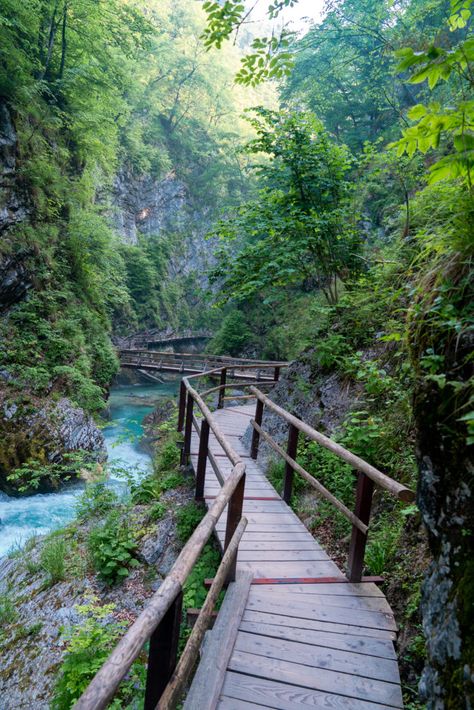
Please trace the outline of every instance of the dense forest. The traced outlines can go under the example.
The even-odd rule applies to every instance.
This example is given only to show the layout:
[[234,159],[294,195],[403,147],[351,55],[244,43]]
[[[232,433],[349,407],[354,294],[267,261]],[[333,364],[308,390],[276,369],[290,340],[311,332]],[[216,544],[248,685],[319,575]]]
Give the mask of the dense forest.
[[[143,0],[0,0],[0,490],[10,497],[50,493],[68,485],[84,468],[105,467],[100,429],[111,385],[120,368],[115,345],[140,333],[209,332],[208,354],[292,361],[279,390],[280,403],[392,477],[417,491],[417,503],[407,506],[379,497],[366,556],[367,573],[385,576],[384,590],[400,625],[398,651],[406,708],[469,708],[474,701],[473,590],[474,393],[473,389],[474,123],[474,44],[471,0],[329,0],[297,31],[281,18],[298,10],[295,0],[263,1],[265,21],[252,21],[252,3]],[[100,648],[95,653],[82,630],[69,638],[69,655],[55,659],[56,678],[36,707],[71,708],[120,635],[126,613],[107,637],[96,603],[77,598],[91,616],[84,627]],[[120,505],[102,482],[86,488],[77,516],[85,527],[81,566],[69,561],[72,578],[96,574],[112,587],[123,582],[114,572],[104,580],[101,539],[125,556],[125,577],[135,561],[132,531],[124,534],[112,507]],[[132,484],[132,505],[150,504],[150,521],[159,521],[167,504],[160,496],[182,483],[175,454],[176,437],[169,422],[158,431],[162,447],[155,463],[155,483]],[[321,502],[316,507],[304,485],[296,489],[291,506],[315,536],[325,540],[336,558],[347,548],[348,527]],[[314,446],[299,449],[297,458],[350,508],[354,499],[351,471]],[[32,634],[15,631],[14,589],[3,589],[0,575],[0,650]],[[183,543],[198,520],[188,510],[176,523]],[[0,674],[0,707],[7,694],[9,678]],[[282,467],[270,464],[269,479],[281,482]],[[108,513],[104,526],[89,530],[93,518]],[[86,664],[83,678],[73,669],[80,659]],[[126,692],[116,707],[132,707]],[[144,683],[138,663],[133,682]]]

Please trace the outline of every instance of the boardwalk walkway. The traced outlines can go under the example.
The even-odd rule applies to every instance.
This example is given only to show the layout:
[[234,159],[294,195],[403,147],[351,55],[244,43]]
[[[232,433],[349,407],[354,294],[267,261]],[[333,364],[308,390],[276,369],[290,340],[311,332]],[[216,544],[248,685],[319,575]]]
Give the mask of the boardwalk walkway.
[[[251,458],[241,439],[255,411],[255,406],[240,406],[218,410],[214,415],[220,429],[247,467],[243,513],[249,521],[239,546],[236,582],[228,592],[215,627],[211,632],[184,708],[188,710],[275,708],[286,710],[313,708],[360,710],[403,706],[398,667],[393,644],[396,626],[391,610],[382,592],[371,582],[350,583],[271,485],[258,464]],[[211,430],[208,449],[215,458],[224,477],[230,475],[232,467]],[[220,490],[221,486],[208,459],[204,495],[209,506]],[[194,431],[191,441],[191,461],[196,471],[199,437]],[[220,542],[224,543],[225,511],[215,528]]]

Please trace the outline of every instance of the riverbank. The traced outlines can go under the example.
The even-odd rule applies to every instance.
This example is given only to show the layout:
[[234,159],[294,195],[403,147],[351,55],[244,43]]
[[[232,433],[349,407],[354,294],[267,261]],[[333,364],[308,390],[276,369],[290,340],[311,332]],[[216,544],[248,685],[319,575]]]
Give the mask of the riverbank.
[[[152,463],[150,452],[141,442],[144,435],[143,419],[153,411],[156,405],[165,398],[175,396],[178,385],[175,379],[163,383],[149,384],[135,383],[113,385],[111,388],[107,412],[109,424],[104,421],[103,433],[110,472],[109,485],[118,490],[123,488],[124,472],[132,476],[151,471]],[[0,492],[0,557],[5,555],[13,548],[20,548],[30,536],[46,534],[67,524],[75,518],[77,501],[84,489],[84,482],[63,485],[58,492],[19,497],[9,496]]]
[[[189,531],[193,529],[200,514],[193,502],[191,481],[180,471],[175,422],[167,424],[154,421],[151,439],[158,442],[159,451],[152,467],[150,455],[139,449],[144,417],[154,411],[152,399],[158,394],[155,386],[118,386],[111,399],[110,409],[114,419],[109,433],[114,441],[109,454],[115,458],[127,454],[126,446],[132,446],[134,458],[126,497],[115,483],[90,483],[80,491],[72,491],[78,516],[65,527],[40,538],[30,538],[24,547],[0,562],[0,652],[2,656],[0,675],[0,707],[4,710],[26,707],[36,710],[71,707],[89,672],[93,673],[129,623],[135,619],[171,568]],[[167,392],[158,389],[160,401],[176,383],[167,383]],[[139,670],[135,695],[140,694]]]

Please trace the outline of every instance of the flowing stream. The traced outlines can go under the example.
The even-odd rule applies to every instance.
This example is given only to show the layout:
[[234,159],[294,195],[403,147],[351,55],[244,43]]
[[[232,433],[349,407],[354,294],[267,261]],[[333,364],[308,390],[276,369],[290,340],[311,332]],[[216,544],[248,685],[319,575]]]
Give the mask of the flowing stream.
[[[142,419],[153,410],[158,400],[165,396],[175,396],[178,386],[178,380],[163,383],[130,385],[116,385],[111,388],[109,401],[110,423],[103,429],[109,461],[116,461],[131,474],[151,470],[151,459],[148,453],[140,449],[139,441],[143,433]],[[4,555],[13,547],[21,545],[29,536],[36,534],[45,534],[70,522],[76,516],[76,501],[85,484],[77,483],[66,486],[59,492],[47,494],[39,494],[18,498],[10,497],[0,491],[0,556]],[[110,478],[110,485],[120,487],[124,484],[114,478]]]

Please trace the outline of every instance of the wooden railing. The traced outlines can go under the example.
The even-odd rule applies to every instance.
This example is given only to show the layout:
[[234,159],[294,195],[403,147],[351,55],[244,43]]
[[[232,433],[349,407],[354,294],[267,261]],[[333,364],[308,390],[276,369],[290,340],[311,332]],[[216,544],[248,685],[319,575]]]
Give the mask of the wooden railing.
[[[260,438],[264,439],[273,451],[279,454],[286,462],[282,497],[288,504],[291,500],[294,474],[298,473],[307,482],[317,490],[320,495],[334,505],[352,524],[352,531],[348,557],[347,576],[352,583],[361,581],[364,564],[364,560],[372,503],[374,484],[403,501],[414,501],[414,492],[397,482],[339,444],[314,429],[276,404],[252,384],[249,391],[257,397],[255,416],[251,421],[253,432],[251,447],[251,457],[257,459]],[[355,508],[354,513],[349,509],[296,461],[297,456],[298,440],[300,433],[322,446],[353,467],[357,474],[357,482]],[[262,428],[262,424],[265,406],[289,424],[287,447],[286,451]]]
[[120,349],[119,354],[122,366],[135,368],[152,369],[181,373],[197,374],[207,372],[210,376],[212,370],[225,367],[236,379],[242,379],[242,370],[249,369],[257,370],[255,379],[277,379],[281,368],[287,366],[287,362],[255,360],[240,358],[236,358],[195,353],[177,353],[161,351],[154,351],[139,349]]
[[[247,523],[242,514],[245,480],[245,465],[221,432],[212,414],[203,399],[185,377],[183,381],[191,404],[188,408],[192,423],[200,434],[200,462],[196,477],[196,499],[202,499],[205,470],[202,457],[211,431],[219,442],[232,465],[230,477],[219,476],[222,487],[220,492],[186,544],[160,588],[151,598],[144,610],[127,632],[74,706],[75,710],[98,710],[107,706],[114,696],[132,664],[141,653],[145,643],[149,642],[147,674],[144,709],[149,710],[170,710],[175,707],[183,687],[194,666],[204,634],[209,624],[214,606],[223,585],[234,580],[238,546]],[[227,517],[223,558],[178,664],[177,654],[182,607],[183,587],[199,556],[227,505]],[[201,410],[200,422],[193,414],[194,403]]]
[[[239,542],[248,522],[242,515],[245,484],[245,465],[221,431],[204,398],[214,396],[217,409],[224,407],[226,401],[237,399],[236,395],[225,396],[227,390],[248,390],[249,394],[239,396],[256,399],[255,417],[251,421],[253,428],[251,456],[257,458],[260,439],[264,439],[286,462],[283,497],[287,503],[291,498],[294,473],[299,474],[338,509],[352,524],[347,576],[350,581],[361,581],[374,484],[405,501],[414,500],[413,492],[277,405],[257,387],[275,385],[286,363],[243,361],[229,363],[225,360],[226,364],[182,378],[180,391],[178,430],[183,431],[182,464],[189,462],[193,427],[199,436],[199,448],[196,468],[195,499],[203,500],[207,462],[209,461],[222,488],[180,554],[168,576],[94,678],[75,706],[75,710],[96,710],[107,707],[132,664],[142,651],[144,644],[149,641],[145,710],[171,710],[176,704],[194,665],[217,598],[224,584],[234,580]],[[177,657],[183,586],[226,506],[227,516],[223,558],[179,663]],[[296,461],[298,440],[300,434],[324,447],[349,464],[358,472],[355,512],[350,510]],[[265,406],[289,424],[287,449],[283,449],[262,427]],[[212,432],[232,466],[231,474],[226,478],[209,446],[209,437]],[[199,393],[190,382],[200,378],[217,378],[220,383]],[[195,407],[200,410],[200,416],[196,416]]]

